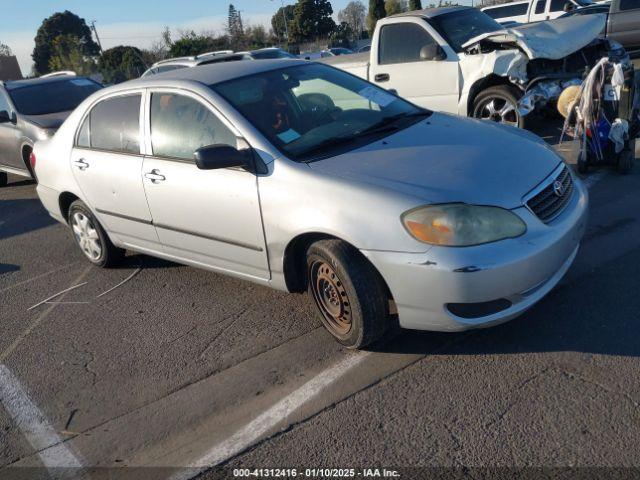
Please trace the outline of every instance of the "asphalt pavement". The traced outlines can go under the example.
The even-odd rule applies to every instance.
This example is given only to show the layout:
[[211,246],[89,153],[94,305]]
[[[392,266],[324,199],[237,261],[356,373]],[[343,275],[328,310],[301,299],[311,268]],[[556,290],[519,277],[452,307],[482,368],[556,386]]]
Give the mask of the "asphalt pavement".
[[[496,328],[456,334],[404,331],[384,345],[362,352],[346,352],[323,330],[308,296],[285,294],[228,277],[131,253],[122,268],[103,270],[88,265],[74,245],[66,228],[50,219],[38,202],[34,184],[13,178],[9,186],[0,190],[0,478],[45,478],[46,474],[114,478],[223,478],[250,472],[241,469],[322,468],[349,468],[398,470],[405,478],[457,473],[476,478],[488,469],[522,467],[551,469],[584,468],[602,478],[614,467],[639,468],[640,452],[635,446],[640,435],[640,279],[640,167],[637,163],[633,173],[624,177],[608,169],[593,171],[587,179],[591,195],[591,222],[575,264],[558,287],[547,298],[522,317]],[[553,143],[558,127],[552,124],[539,131]],[[69,288],[46,304],[40,302]]]

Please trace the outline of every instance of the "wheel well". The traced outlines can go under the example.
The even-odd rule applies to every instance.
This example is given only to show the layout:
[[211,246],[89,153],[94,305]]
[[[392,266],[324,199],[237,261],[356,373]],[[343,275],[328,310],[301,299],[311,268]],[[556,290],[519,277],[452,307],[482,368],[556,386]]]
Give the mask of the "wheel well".
[[77,196],[69,192],[64,192],[60,195],[59,200],[60,211],[65,221],[68,219],[69,208],[74,201],[78,199]]
[[[284,258],[284,265],[283,269],[288,290],[293,293],[303,293],[307,290],[306,259],[306,252],[313,243],[322,240],[330,239],[342,241],[352,246],[357,253],[368,262],[370,262],[359,250],[348,242],[338,237],[327,234],[319,233],[307,233],[298,236],[291,240],[285,249]],[[385,287],[390,299],[394,299],[386,282],[376,267],[372,265],[373,268],[379,276]]]
[[22,154],[22,158],[28,171],[32,173],[33,174],[31,167],[30,160],[30,155],[33,149],[32,145],[26,144],[21,147],[23,148],[22,149],[21,154]]
[[488,88],[502,85],[517,88],[509,79],[495,74],[492,74],[478,81],[471,87],[468,99],[467,114],[469,117],[473,116],[473,107],[475,100],[480,93]]

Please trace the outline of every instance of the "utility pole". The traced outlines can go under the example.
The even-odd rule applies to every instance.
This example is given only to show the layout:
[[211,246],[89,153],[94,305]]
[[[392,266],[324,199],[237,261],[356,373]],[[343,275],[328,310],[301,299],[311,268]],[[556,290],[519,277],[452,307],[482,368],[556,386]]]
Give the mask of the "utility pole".
[[102,46],[98,34],[95,24],[95,22],[97,21],[93,20],[91,22],[91,28],[95,35],[101,54],[103,51]]

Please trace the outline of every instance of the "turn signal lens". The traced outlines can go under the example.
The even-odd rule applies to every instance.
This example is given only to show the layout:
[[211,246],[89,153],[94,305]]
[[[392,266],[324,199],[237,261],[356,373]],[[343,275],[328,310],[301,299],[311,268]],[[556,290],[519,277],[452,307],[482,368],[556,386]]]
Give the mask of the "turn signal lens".
[[433,245],[450,246],[460,247],[478,245],[521,236],[526,232],[526,224],[515,214],[502,208],[461,204],[443,204],[416,208],[405,213],[402,217],[403,225],[412,236],[421,242]]
[[34,153],[32,151],[30,154],[30,163],[32,170],[34,170],[36,165],[36,157]]

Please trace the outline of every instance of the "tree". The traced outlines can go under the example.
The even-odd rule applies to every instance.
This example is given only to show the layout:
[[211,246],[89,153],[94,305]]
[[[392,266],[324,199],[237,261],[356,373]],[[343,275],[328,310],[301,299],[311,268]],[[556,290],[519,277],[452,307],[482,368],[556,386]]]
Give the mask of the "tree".
[[345,8],[338,13],[338,20],[342,23],[346,23],[350,28],[353,33],[352,39],[355,40],[360,37],[365,25],[366,11],[366,7],[361,1],[357,0],[358,1],[352,1],[347,4]]
[[[291,29],[291,23],[294,17],[295,5],[287,5],[284,7],[280,7],[274,15],[271,20],[271,24],[274,34],[279,38],[286,38],[287,31]],[[285,28],[285,18],[286,20],[286,26]]]
[[233,49],[237,49],[243,43],[244,37],[244,30],[241,15],[239,11],[235,8],[233,4],[230,4],[229,7],[228,14],[227,33],[229,37]]
[[386,12],[384,0],[370,0],[369,5],[369,11],[367,19],[367,25],[369,32],[370,36],[373,37],[373,33],[375,29],[376,24],[378,20],[386,17]]
[[98,68],[105,81],[109,83],[119,83],[131,79],[139,77],[147,68],[143,59],[143,54],[138,48],[130,46],[117,46],[103,52],[98,61]]
[[331,35],[329,41],[329,48],[341,47],[348,48],[351,46],[350,41],[353,37],[353,32],[350,25],[345,22],[339,24]]
[[420,10],[422,9],[421,0],[409,0],[409,6],[408,4],[409,11]]
[[70,34],[56,36],[50,47],[51,56],[49,60],[48,71],[55,71],[70,70],[82,75],[90,75],[95,73],[96,67],[93,57],[85,55],[85,44],[77,37]]
[[405,12],[406,10],[406,3],[402,0],[385,0],[385,7],[386,15],[389,16]]
[[172,43],[167,56],[172,57],[191,56],[218,50],[229,49],[230,44],[228,36],[215,37],[211,37],[203,35],[198,35],[193,31],[182,32],[180,39]]
[[291,24],[290,37],[297,42],[301,42],[328,36],[336,27],[335,23],[332,18],[333,10],[329,0],[299,0],[294,9],[294,18]]
[[0,57],[8,57],[13,56],[13,52],[9,46],[1,42],[0,43]]
[[269,39],[266,31],[263,25],[257,25],[253,26],[249,26],[245,27],[245,40],[247,44],[249,49],[257,49],[266,47],[269,43]]
[[[57,37],[67,35],[77,38],[77,47],[82,57],[93,57],[99,54],[99,47],[92,37],[91,31],[84,20],[71,12],[67,10],[61,13],[56,13],[44,20],[37,32],[35,39],[35,46],[32,55],[34,62],[34,70],[41,75],[50,72],[50,63],[53,53],[53,44]],[[68,39],[62,41],[61,45],[69,41]]]

